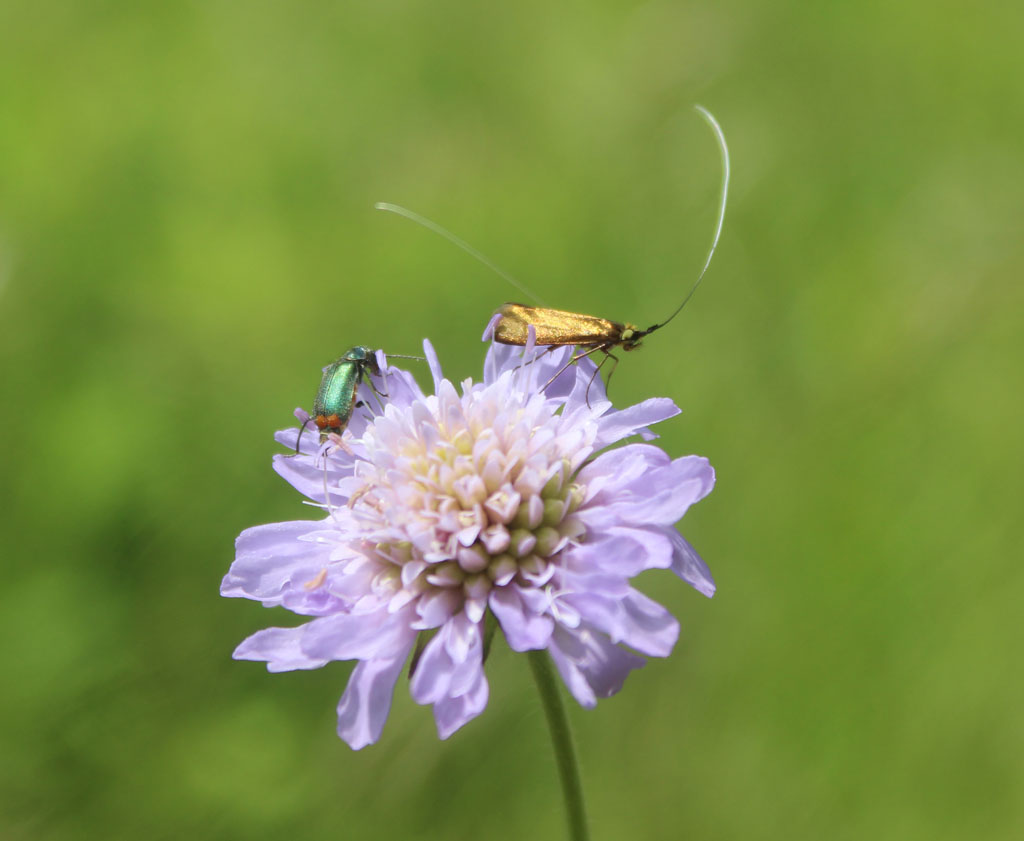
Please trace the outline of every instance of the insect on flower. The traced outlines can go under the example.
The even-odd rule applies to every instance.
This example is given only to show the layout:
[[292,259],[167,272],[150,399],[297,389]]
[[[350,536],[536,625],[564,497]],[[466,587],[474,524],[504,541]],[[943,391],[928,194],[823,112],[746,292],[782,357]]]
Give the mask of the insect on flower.
[[[376,357],[376,352],[365,346],[354,346],[325,368],[313,405],[313,413],[300,429],[300,433],[311,420],[320,430],[320,440],[323,444],[332,433],[340,436],[347,427],[357,403],[357,393],[360,382],[365,382],[376,395],[385,396],[373,384],[369,376],[383,377],[383,373]],[[422,357],[396,355],[402,358],[422,359]],[[299,443],[297,439],[295,448],[298,453]]]
[[518,303],[505,303],[494,313],[497,317],[493,324],[493,339],[499,343],[520,346],[527,345],[530,325],[534,327],[537,346],[561,346],[572,345],[585,349],[570,358],[569,365],[600,350],[605,355],[597,369],[610,357],[618,364],[618,359],[610,352],[614,348],[631,351],[638,347],[645,337],[668,324],[686,305],[700,284],[710,264],[720,236],[724,220],[730,171],[728,149],[722,130],[712,115],[699,105],[695,107],[713,129],[719,144],[723,165],[722,181],[718,219],[712,243],[703,267],[696,281],[678,307],[663,321],[641,330],[633,323],[624,323],[586,314],[543,307],[530,306]]
[[346,427],[355,407],[358,384],[364,380],[372,385],[367,374],[382,375],[372,349],[364,346],[354,346],[324,369],[322,379],[313,404],[313,420],[321,431],[321,442],[325,441],[330,431],[340,435]]
[[[665,320],[642,329],[629,322],[625,323],[577,312],[510,302],[501,305],[495,313],[484,339],[492,337],[498,343],[525,347],[529,341],[529,328],[534,327],[536,345],[551,347],[573,346],[584,349],[573,355],[565,365],[569,365],[598,352],[605,354],[597,370],[611,357],[617,366],[618,360],[611,351],[617,347],[627,352],[637,348],[645,337],[667,325],[686,305],[700,284],[710,264],[721,234],[725,213],[730,173],[729,153],[723,132],[714,117],[702,106],[694,106],[712,129],[718,142],[722,161],[722,178],[717,222],[711,246],[699,276],[681,303]],[[518,282],[503,272],[463,241],[439,226],[399,206],[379,202],[375,207],[402,215],[441,234],[496,271],[522,291],[535,297]],[[553,377],[542,389],[553,381]]]

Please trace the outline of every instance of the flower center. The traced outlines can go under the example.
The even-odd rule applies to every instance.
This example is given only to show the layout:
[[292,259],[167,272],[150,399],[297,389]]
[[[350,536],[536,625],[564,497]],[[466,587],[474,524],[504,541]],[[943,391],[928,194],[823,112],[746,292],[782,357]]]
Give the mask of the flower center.
[[514,411],[500,411],[469,394],[458,404],[459,413],[444,405],[397,430],[388,419],[369,427],[363,440],[370,458],[355,469],[364,486],[353,498],[352,509],[369,541],[362,543],[382,565],[377,579],[385,594],[404,603],[417,596],[444,599],[448,615],[464,608],[475,622],[482,616],[491,589],[517,585],[522,590],[543,590],[556,579],[563,549],[583,536],[586,527],[574,513],[584,500],[585,488],[573,480],[588,443],[581,440],[578,425],[571,435],[560,436],[560,417],[551,414],[540,399]]

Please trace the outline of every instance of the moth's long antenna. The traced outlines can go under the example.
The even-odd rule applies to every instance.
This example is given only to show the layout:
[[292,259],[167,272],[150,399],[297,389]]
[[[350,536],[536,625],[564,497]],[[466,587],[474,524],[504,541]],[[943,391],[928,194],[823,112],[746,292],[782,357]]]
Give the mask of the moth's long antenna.
[[709,266],[718,243],[724,222],[730,175],[730,159],[727,144],[722,129],[712,114],[700,105],[693,106],[710,126],[715,134],[719,147],[722,164],[722,172],[718,218],[712,242],[703,267],[695,283],[683,301],[669,317],[662,322],[653,326],[646,331],[648,333],[662,327],[673,319],[683,308],[693,295],[700,284]]
[[378,202],[373,206],[379,210],[391,212],[404,217],[434,232],[448,240],[482,263],[511,284],[526,296],[543,305],[538,296],[521,283],[463,240],[436,223],[406,208],[392,203]]

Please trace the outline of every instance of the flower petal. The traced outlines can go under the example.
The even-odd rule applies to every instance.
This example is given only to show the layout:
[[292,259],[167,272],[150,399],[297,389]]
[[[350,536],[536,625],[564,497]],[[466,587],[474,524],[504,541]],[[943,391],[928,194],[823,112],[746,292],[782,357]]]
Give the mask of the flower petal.
[[643,480],[653,472],[662,469],[671,463],[667,454],[657,447],[645,444],[630,444],[600,454],[578,472],[579,480],[590,489],[588,505],[604,505],[614,501],[623,491],[632,490],[630,486],[637,484],[636,492],[644,493]]
[[572,416],[579,412],[581,416],[598,417],[611,409],[611,403],[607,399],[604,382],[597,373],[597,367],[589,355],[579,359],[574,369],[575,374],[571,392],[565,402],[563,415]]
[[386,369],[386,376],[385,383],[387,404],[402,407],[408,407],[415,401],[424,399],[424,394],[415,379],[410,372],[391,366]]
[[414,700],[421,704],[437,704],[443,701],[479,691],[478,682],[482,673],[482,633],[478,624],[472,623],[461,613],[445,624],[423,650],[412,677],[410,688]]
[[[578,375],[577,366],[567,364],[575,348],[568,347],[555,350],[545,355],[546,366],[539,384],[551,381],[544,391],[544,396],[549,400],[553,399],[563,403],[567,401],[574,390]],[[603,399],[603,388],[598,398]]]
[[435,392],[439,389],[441,384],[444,380],[440,363],[435,350],[428,339],[423,339],[423,345],[424,353],[434,382]]
[[673,545],[668,536],[654,529],[618,527],[612,527],[597,535],[597,539],[585,542],[573,548],[566,561],[574,571],[602,570],[629,578],[647,569],[669,567],[673,558]]
[[296,581],[300,584],[310,580],[329,562],[331,546],[303,540],[307,535],[322,528],[324,523],[317,521],[292,521],[258,526],[244,530],[236,540],[236,557],[221,585],[221,595],[227,597],[244,597],[261,601],[267,607],[280,605],[284,596]]
[[412,674],[410,684],[410,692],[414,700],[420,704],[430,704],[438,702],[445,697],[451,682],[452,663],[444,649],[444,644],[440,630],[427,644],[421,652]]
[[446,652],[455,664],[462,664],[469,659],[472,651],[480,645],[480,630],[477,624],[469,620],[463,612],[454,616],[444,627],[442,637]]
[[281,672],[299,669],[312,669],[319,668],[326,664],[328,660],[311,657],[302,651],[300,646],[301,640],[307,626],[302,625],[297,627],[287,628],[273,627],[261,630],[247,638],[237,646],[232,656],[237,660],[265,661],[269,672]]
[[483,366],[484,376],[484,385],[491,385],[497,382],[500,376],[506,372],[511,372],[517,365],[519,361],[518,357],[519,349],[512,346],[496,343],[491,343],[488,348]]
[[618,411],[606,413],[599,421],[599,431],[596,446],[604,447],[623,439],[644,432],[648,426],[668,419],[682,413],[670,398],[649,398],[643,402]]
[[339,449],[329,457],[323,458],[277,454],[272,457],[273,470],[306,497],[319,503],[323,503],[325,484],[330,495],[330,503],[336,507],[344,506],[349,496],[339,491],[337,487],[338,482],[351,474],[353,457]]
[[488,682],[481,667],[476,674],[476,679],[467,692],[456,697],[445,698],[436,703],[433,709],[439,737],[446,740],[457,730],[481,713],[486,707],[489,694]]
[[490,593],[489,604],[500,624],[509,646],[515,651],[523,651],[541,649],[547,647],[555,624],[551,617],[533,612],[525,605],[514,586],[494,588]]
[[623,626],[628,630],[622,640],[635,649],[651,656],[668,656],[678,640],[679,632],[679,623],[666,608],[635,589],[619,603],[625,612]]
[[581,705],[588,708],[595,706],[598,698],[607,698],[619,691],[630,671],[642,667],[645,663],[644,659],[612,644],[605,635],[595,633],[589,627],[583,626],[573,632],[557,626],[548,650],[567,687]]
[[496,345],[492,341],[497,323],[501,320],[502,315],[499,311],[492,314],[492,315],[481,337],[481,341],[486,342],[492,342],[491,347],[492,348]]
[[355,614],[337,614],[316,619],[304,626],[307,630],[302,640],[302,649],[308,656],[328,660],[370,659],[396,656],[399,651],[410,647],[417,633],[410,627],[410,618],[412,611],[408,608],[390,614],[383,604],[380,609],[369,613]]
[[716,590],[716,585],[708,567],[695,550],[674,528],[665,530],[673,545],[673,558],[671,568],[681,579],[709,598],[713,596]]
[[408,651],[391,658],[378,658],[360,662],[352,672],[345,691],[337,707],[337,734],[353,748],[357,750],[378,740],[389,713],[395,685],[403,667]]
[[646,500],[638,500],[621,511],[621,515],[636,524],[674,524],[683,517],[690,506],[706,496],[714,487],[715,473],[707,459],[699,456],[686,456],[672,461],[669,467],[650,475]]
[[[656,468],[643,471],[638,477],[637,468],[640,457],[627,462],[621,458],[609,461],[622,463],[621,472],[615,479],[604,484],[594,501],[581,508],[577,515],[587,524],[672,525],[684,516],[689,506],[706,496],[714,486],[715,474],[707,459],[699,456],[687,456],[662,466],[656,464],[657,459],[644,457],[644,461]],[[647,449],[662,452],[651,445],[637,444],[614,450],[595,459],[584,471],[604,476],[611,465],[607,463],[599,466],[603,459],[623,450]]]
[[679,636],[679,624],[665,608],[631,587],[626,597],[615,599],[593,592],[569,595],[566,599],[592,627],[607,634],[612,643],[623,643],[640,652],[652,656],[664,657],[670,653]]

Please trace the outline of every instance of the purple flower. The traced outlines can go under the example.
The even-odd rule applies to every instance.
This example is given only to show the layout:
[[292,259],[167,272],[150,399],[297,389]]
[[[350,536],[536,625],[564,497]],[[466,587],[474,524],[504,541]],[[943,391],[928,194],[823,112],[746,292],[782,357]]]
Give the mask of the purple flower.
[[[643,665],[647,656],[667,657],[678,637],[678,624],[667,610],[630,586],[629,579],[648,568],[668,568],[707,597],[715,587],[705,563],[673,527],[691,505],[711,491],[715,472],[703,457],[672,458],[647,442],[606,448],[631,436],[654,439],[647,427],[680,412],[668,398],[653,398],[623,410],[613,409],[589,358],[564,368],[572,349],[536,353],[499,345],[490,346],[483,384],[466,380],[459,391],[443,376],[432,346],[423,342],[437,394],[425,396],[409,373],[390,367],[377,388],[388,397],[382,400],[363,386],[360,395],[368,407],[356,411],[341,441],[319,446],[315,431],[302,433],[300,454],[274,456],[275,470],[327,513],[322,519],[256,526],[238,536],[236,559],[222,584],[221,595],[250,598],[312,618],[296,628],[266,628],[243,641],[233,653],[236,659],[265,661],[270,672],[318,668],[333,660],[358,660],[338,707],[338,735],[356,750],[378,740],[388,714],[394,686],[421,634],[424,642],[410,679],[411,696],[420,704],[432,704],[440,738],[446,738],[486,707],[489,687],[483,670],[486,616],[490,610],[512,650],[547,649],[571,693],[585,708],[619,691],[630,671]],[[294,450],[297,430],[278,432],[276,440]]]

